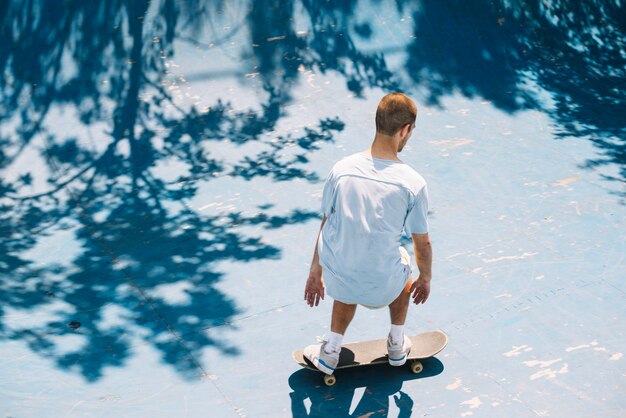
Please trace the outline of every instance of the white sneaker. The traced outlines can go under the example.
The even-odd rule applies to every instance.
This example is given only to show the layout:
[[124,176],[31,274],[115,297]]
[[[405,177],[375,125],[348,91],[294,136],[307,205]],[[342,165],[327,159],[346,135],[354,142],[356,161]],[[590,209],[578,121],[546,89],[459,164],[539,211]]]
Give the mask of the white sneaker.
[[303,352],[304,356],[318,369],[328,375],[332,375],[339,361],[339,352],[333,353],[327,353],[323,350],[328,341],[325,341],[320,344],[311,345],[306,347]]
[[388,361],[391,366],[400,366],[404,365],[411,350],[412,344],[410,339],[405,335],[404,339],[402,344],[392,344],[391,337],[388,337],[387,343],[388,355]]

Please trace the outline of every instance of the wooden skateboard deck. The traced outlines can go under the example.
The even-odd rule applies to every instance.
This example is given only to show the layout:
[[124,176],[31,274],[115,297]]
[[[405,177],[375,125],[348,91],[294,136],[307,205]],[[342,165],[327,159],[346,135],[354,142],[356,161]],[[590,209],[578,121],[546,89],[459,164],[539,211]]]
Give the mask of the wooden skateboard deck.
[[[343,345],[340,354],[339,362],[335,370],[347,368],[371,365],[375,364],[388,363],[387,354],[387,339],[379,339],[352,343]],[[409,337],[412,343],[412,348],[407,358],[407,362],[410,366],[413,373],[420,373],[424,368],[419,360],[432,357],[444,349],[448,341],[447,335],[441,331],[431,331]],[[294,360],[302,367],[317,371],[320,371],[303,356],[303,350],[297,350],[292,353]],[[324,375],[324,381],[327,386],[332,386],[336,381],[335,375]]]

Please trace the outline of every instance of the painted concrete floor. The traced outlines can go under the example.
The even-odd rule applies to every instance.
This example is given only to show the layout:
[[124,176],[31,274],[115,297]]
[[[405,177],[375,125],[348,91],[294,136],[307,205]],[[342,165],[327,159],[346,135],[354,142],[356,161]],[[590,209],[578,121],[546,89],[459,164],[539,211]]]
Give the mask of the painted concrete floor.
[[[279,2],[275,1],[90,3],[64,8],[36,1],[27,6],[8,1],[0,12],[8,46],[0,46],[0,172],[0,417],[626,417],[626,236],[624,38],[619,2],[603,7],[591,1],[571,11],[562,2],[519,10],[498,2]],[[290,355],[328,331],[331,299],[312,309],[301,299],[319,224],[322,181],[336,160],[368,147],[374,133],[374,112],[381,97],[390,90],[403,90],[418,102],[417,130],[400,157],[426,177],[430,189],[434,271],[431,297],[425,305],[410,308],[407,330],[412,334],[440,328],[449,335],[449,347],[426,363],[423,374],[382,366],[342,371],[334,388],[324,387],[319,374],[299,368]],[[359,310],[344,340],[353,341],[384,337],[389,330],[386,311]]]

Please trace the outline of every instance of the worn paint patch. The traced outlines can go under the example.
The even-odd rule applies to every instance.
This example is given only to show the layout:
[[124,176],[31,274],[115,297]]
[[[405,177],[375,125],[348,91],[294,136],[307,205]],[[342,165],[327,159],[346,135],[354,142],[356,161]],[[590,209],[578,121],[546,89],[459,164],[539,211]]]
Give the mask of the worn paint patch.
[[505,356],[508,357],[515,357],[519,356],[522,352],[528,352],[533,350],[533,348],[527,345],[524,345],[520,346],[513,346],[511,351],[502,354]]
[[572,347],[570,347],[566,348],[566,352],[570,352],[590,347],[590,345],[586,344],[581,345]]
[[473,143],[475,141],[465,138],[450,138],[452,139],[434,141],[430,141],[431,144],[435,145],[444,146],[448,148],[455,148]]
[[476,409],[480,407],[482,403],[479,397],[475,397],[473,398],[460,403],[462,404],[459,405],[465,405],[469,406],[470,409]]
[[568,372],[568,364],[564,364],[557,372],[557,370],[547,369],[541,370],[538,372],[530,376],[530,380],[535,380],[540,378],[545,377],[548,379],[552,379],[556,377],[557,374],[564,374]]
[[483,262],[487,263],[491,263],[506,260],[520,260],[528,258],[536,255],[539,253],[526,253],[526,252],[521,255],[515,256],[505,256],[489,259],[482,259]]
[[457,377],[455,380],[455,382],[446,386],[446,389],[450,390],[454,390],[459,388],[460,387],[462,383],[462,379]]
[[566,348],[566,352],[570,352],[583,349],[591,348],[595,351],[607,352],[606,351],[608,350],[604,347],[598,345],[600,344],[596,341],[592,341],[592,342],[588,344],[584,344],[572,347],[570,347]]
[[529,367],[533,367],[538,366],[544,368],[556,363],[562,360],[561,358],[552,360],[545,361],[533,360],[529,361],[525,361],[524,364]]
[[559,186],[564,187],[579,180],[581,178],[579,177],[569,177],[571,178],[566,178],[558,180],[551,184],[554,186]]
[[532,380],[536,380],[544,377],[548,379],[553,379],[559,374],[564,374],[568,372],[569,368],[567,363],[563,364],[560,369],[556,370],[546,368],[563,360],[561,358],[557,359],[544,361],[536,360],[522,362],[529,367],[534,367],[538,366],[542,369],[531,375],[529,379]]

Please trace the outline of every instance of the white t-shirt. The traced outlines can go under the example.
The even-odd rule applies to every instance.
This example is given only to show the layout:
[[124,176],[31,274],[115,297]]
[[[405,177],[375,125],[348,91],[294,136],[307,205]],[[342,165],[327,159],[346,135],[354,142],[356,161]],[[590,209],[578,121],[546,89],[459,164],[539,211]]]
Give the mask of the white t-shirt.
[[404,287],[411,272],[410,262],[401,256],[400,241],[403,229],[409,234],[424,234],[428,232],[427,214],[428,210],[428,194],[425,179],[402,161],[376,159],[364,153],[358,153],[345,158],[335,164],[328,177],[323,190],[322,209],[327,218],[321,232],[318,244],[318,251],[327,293],[333,298],[341,302],[376,307],[386,306],[396,299]]

